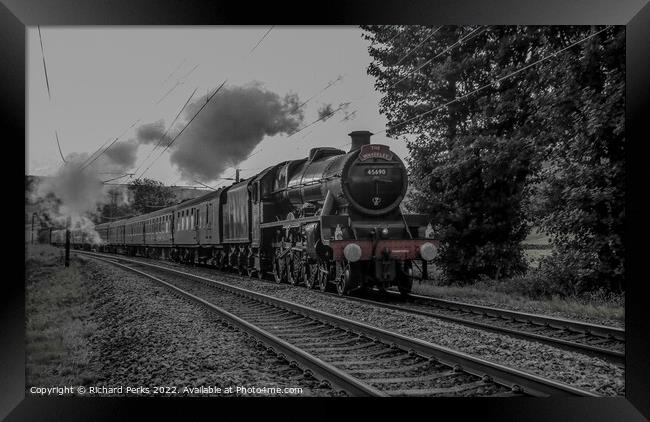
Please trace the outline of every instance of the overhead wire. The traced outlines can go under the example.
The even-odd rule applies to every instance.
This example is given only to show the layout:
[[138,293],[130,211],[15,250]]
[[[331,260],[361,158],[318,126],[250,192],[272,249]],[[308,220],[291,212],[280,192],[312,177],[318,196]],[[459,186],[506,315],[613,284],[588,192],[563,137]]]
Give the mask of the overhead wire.
[[394,66],[398,65],[400,63],[409,56],[420,47],[429,39],[443,28],[443,26],[439,26],[435,31],[433,31],[424,39],[404,55],[395,63],[392,65]]
[[220,90],[225,84],[227,80],[225,80],[219,87],[207,100],[197,111],[188,122],[181,130],[165,147],[161,152],[145,170],[141,174],[137,179],[141,179],[151,167],[173,144],[180,136],[185,130],[207,105],[210,101]]
[[269,34],[274,27],[276,25],[272,25],[266,32],[253,48],[249,51],[249,54],[252,54],[254,51],[262,42]]
[[51,102],[51,93],[50,88],[49,79],[47,71],[46,61],[43,44],[41,32],[40,27],[40,25],[37,25],[38,32],[39,36],[41,50],[42,56],[43,65],[47,90],[49,99]]
[[58,133],[55,129],[55,135],[59,152],[63,162],[66,163],[67,163],[62,152],[59,140]]
[[[142,178],[146,173],[159,158],[169,149],[185,130],[192,122],[201,112],[214,97],[223,87],[227,83],[228,79],[225,79],[217,89],[210,95],[208,97],[205,102],[197,111],[181,130],[167,145],[163,150],[145,170],[140,174],[139,178]],[[260,39],[255,45],[249,52],[246,56],[250,56],[255,50],[269,34],[274,27],[274,24],[266,31]]]
[[[106,141],[89,157],[82,163],[80,167],[82,172],[109,149],[123,136],[139,122],[143,117],[139,118],[132,124],[119,136],[113,139],[113,140],[107,147],[102,150],[103,146],[109,141]],[[197,64],[187,73],[180,78],[172,89],[172,90],[178,85],[180,81],[189,76],[199,65]],[[157,102],[156,103],[155,98],[150,105],[158,104],[162,99]],[[91,157],[98,153],[100,154],[91,159]],[[171,90],[164,96],[165,98]],[[176,72],[175,70],[172,74]],[[165,81],[169,79],[168,77]]]
[[461,45],[469,39],[471,38],[478,32],[479,34],[483,32],[488,28],[484,27],[478,27],[470,33],[462,37],[452,45],[448,47],[444,50],[407,73],[407,74],[396,82],[390,85],[387,89],[391,89],[392,88],[406,79],[414,73],[418,71],[430,63],[437,58],[450,51],[454,48]]
[[[401,123],[392,126],[390,129],[394,129],[429,114],[441,109],[447,106],[470,96],[475,93],[479,92],[515,75],[540,63],[556,56],[598,35],[611,27],[612,26],[608,26],[583,38],[551,54],[547,55],[516,70],[504,76],[497,78],[490,82],[461,96],[455,98],[441,105],[419,114]],[[382,129],[384,130],[375,131],[375,134],[383,133],[389,130],[389,128]]]
[[158,141],[154,147],[136,169],[133,174],[137,174],[140,169],[145,162],[149,159],[155,150],[159,148],[166,136],[169,131],[174,125],[179,117],[185,109],[193,97],[196,92],[198,88],[197,86],[188,98],[177,114]]
[[[38,32],[42,57],[43,66],[48,96],[49,101],[51,107],[52,103],[52,98],[51,91],[47,69],[46,60],[46,55],[45,57],[42,35],[40,28],[40,25],[37,25]],[[68,163],[67,162],[62,151],[58,135],[58,131],[59,130],[55,129],[55,137],[59,153],[64,164]]]

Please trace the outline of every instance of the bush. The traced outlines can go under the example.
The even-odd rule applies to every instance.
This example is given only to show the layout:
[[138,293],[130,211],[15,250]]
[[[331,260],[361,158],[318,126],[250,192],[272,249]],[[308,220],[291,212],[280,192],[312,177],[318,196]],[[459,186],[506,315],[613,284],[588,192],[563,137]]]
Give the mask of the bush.
[[546,284],[555,292],[561,296],[575,296],[601,288],[597,270],[599,264],[597,255],[573,249],[563,248],[555,251],[550,255],[541,260],[538,273],[538,277],[544,279]]

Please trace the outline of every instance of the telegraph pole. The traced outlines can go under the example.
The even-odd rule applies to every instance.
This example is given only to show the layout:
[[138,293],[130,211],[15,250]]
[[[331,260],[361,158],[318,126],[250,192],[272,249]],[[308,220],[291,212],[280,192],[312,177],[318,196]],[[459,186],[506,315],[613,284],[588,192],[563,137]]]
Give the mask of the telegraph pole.
[[236,169],[236,174],[235,179],[237,184],[240,180],[240,169]]
[[34,219],[36,215],[36,214],[34,211],[32,214],[31,232],[31,243],[33,246],[34,242]]
[[70,233],[71,217],[69,216],[67,217],[66,226],[66,230],[65,251],[65,267],[69,267],[70,245]]

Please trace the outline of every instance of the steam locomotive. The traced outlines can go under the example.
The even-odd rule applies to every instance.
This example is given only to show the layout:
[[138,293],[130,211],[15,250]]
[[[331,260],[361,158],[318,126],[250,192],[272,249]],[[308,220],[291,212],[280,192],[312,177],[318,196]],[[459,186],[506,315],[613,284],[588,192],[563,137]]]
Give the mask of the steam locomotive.
[[[340,295],[371,287],[382,289],[395,286],[404,294],[411,291],[414,260],[430,261],[436,256],[439,245],[426,215],[405,214],[399,209],[407,188],[407,173],[403,162],[386,145],[370,143],[371,132],[366,131],[350,132],[351,147],[348,152],[332,147],[313,148],[305,159],[286,161],[267,168],[255,176],[189,201],[128,219],[96,225],[95,229],[102,240],[92,247],[104,251],[191,263],[200,263],[261,278],[270,275],[277,283],[303,284],[309,288],[319,288],[324,291],[334,287]],[[73,247],[89,247],[93,242],[83,233],[72,233]],[[52,243],[62,243],[61,233],[54,233]]]

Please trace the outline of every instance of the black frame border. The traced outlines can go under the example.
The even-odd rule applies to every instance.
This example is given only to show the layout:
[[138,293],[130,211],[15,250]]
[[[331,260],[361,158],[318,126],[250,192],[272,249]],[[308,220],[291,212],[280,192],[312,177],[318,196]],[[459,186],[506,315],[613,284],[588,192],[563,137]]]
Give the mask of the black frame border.
[[[646,129],[650,116],[647,105],[650,101],[650,6],[647,0],[551,0],[543,2],[532,0],[473,0],[347,1],[313,4],[295,1],[252,4],[222,1],[136,0],[119,3],[109,0],[2,0],[0,7],[0,113],[4,121],[5,147],[16,148],[16,157],[21,155],[14,139],[26,138],[26,69],[25,54],[27,25],[267,25],[273,22],[286,25],[354,25],[362,23],[400,24],[523,24],[536,25],[559,24],[610,24],[626,26],[626,127],[628,144],[626,153],[627,189],[626,274],[628,287],[626,297],[626,397],[590,399],[561,398],[539,399],[451,399],[370,401],[358,399],[342,401],[333,398],[330,405],[320,406],[307,398],[284,402],[277,410],[298,406],[300,413],[309,418],[314,410],[322,417],[352,404],[377,415],[389,408],[401,410],[400,416],[413,415],[414,407],[434,417],[443,413],[463,418],[471,415],[482,419],[519,420],[642,420],[650,417],[650,401],[646,400],[650,389],[650,320],[645,305],[649,294],[645,276],[650,268],[647,252],[649,207],[644,194],[646,173],[643,147],[648,140]],[[178,413],[187,400],[179,398],[171,400],[129,399],[25,398],[24,326],[25,322],[24,281],[15,276],[3,280],[0,308],[0,417],[12,420],[34,419],[112,419],[133,415],[133,404],[146,404],[147,409],[162,411],[168,416]],[[241,410],[241,416],[247,415],[246,404],[240,398],[218,400],[218,409]],[[216,416],[215,400],[192,400],[192,406],[199,404]],[[23,255],[9,248],[10,256],[4,263],[25,262]],[[261,411],[272,412],[279,401],[262,399]],[[15,177],[10,177],[8,185],[17,199],[22,195]],[[11,239],[24,237],[22,224],[8,224],[16,231]],[[9,215],[18,222],[23,219],[21,207],[15,207]],[[18,160],[6,160],[19,168]],[[21,171],[15,168],[9,174],[17,174]]]

